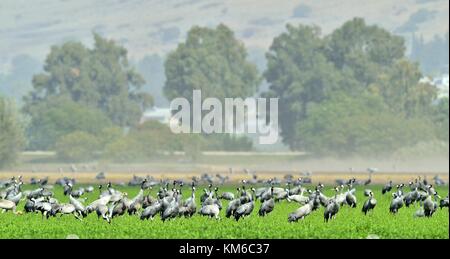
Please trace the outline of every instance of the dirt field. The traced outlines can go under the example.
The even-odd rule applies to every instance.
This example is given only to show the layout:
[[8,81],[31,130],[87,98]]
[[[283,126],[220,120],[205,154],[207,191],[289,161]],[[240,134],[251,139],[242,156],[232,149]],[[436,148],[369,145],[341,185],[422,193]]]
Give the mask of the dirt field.
[[[92,172],[63,173],[47,172],[0,172],[0,179],[6,179],[15,176],[22,175],[25,181],[29,181],[32,177],[39,178],[49,177],[51,183],[57,179],[63,177],[75,178],[80,183],[95,183],[100,181],[95,179],[96,173]],[[167,179],[181,179],[188,180],[195,176],[199,176],[202,174],[198,172],[164,172],[138,173],[112,172],[110,173],[106,172],[106,181],[110,181],[114,183],[125,182],[129,181],[134,175],[143,177],[149,175],[158,179],[162,178]],[[382,173],[373,173],[372,180],[372,184],[383,184],[390,180],[394,182],[401,182],[406,183],[413,180],[419,176],[426,176],[431,183],[435,174],[448,183],[449,177],[449,173],[414,173],[384,172]],[[368,179],[368,174],[364,172],[347,173],[335,172],[315,172],[311,177],[314,183],[320,182],[326,184],[333,184],[336,179],[347,179],[354,177],[358,180],[364,180]],[[302,176],[297,172],[271,172],[257,172],[258,179],[267,179],[275,177],[282,179],[287,174],[291,174],[296,178]],[[244,179],[251,179],[250,175],[243,173],[235,173],[231,174],[223,171],[208,172],[208,174],[214,175],[218,173],[222,175],[228,175],[231,181],[235,182]]]

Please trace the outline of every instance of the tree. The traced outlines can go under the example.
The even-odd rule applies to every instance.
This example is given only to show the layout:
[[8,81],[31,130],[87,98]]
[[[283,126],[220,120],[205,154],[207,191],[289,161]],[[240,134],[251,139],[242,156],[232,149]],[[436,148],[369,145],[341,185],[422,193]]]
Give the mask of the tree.
[[244,98],[252,95],[256,92],[260,81],[258,76],[257,69],[255,65],[247,61],[247,53],[243,44],[234,38],[234,33],[224,25],[220,25],[214,29],[197,27],[193,27],[189,32],[187,36],[186,42],[179,44],[176,50],[169,54],[165,63],[165,73],[167,78],[164,89],[165,96],[170,99],[178,97],[184,97],[192,101],[192,93],[194,89],[202,89],[202,98],[213,97],[221,99],[228,97],[229,98],[240,97]]
[[327,37],[327,55],[330,61],[340,70],[347,71],[365,87],[376,81],[376,76],[383,71],[388,71],[390,67],[398,60],[404,57],[406,49],[404,41],[402,37],[393,35],[388,31],[377,26],[367,26],[363,18],[355,18],[344,24]]
[[287,25],[287,32],[275,38],[267,55],[268,67],[264,75],[267,81],[270,85],[270,90],[263,96],[270,97],[276,97],[280,98],[279,105],[279,119],[281,130],[281,134],[284,143],[288,144],[291,148],[296,149],[301,147],[302,141],[296,135],[296,123],[305,119],[308,113],[308,108],[316,103],[322,103],[329,98],[331,93],[342,88],[356,88],[350,78],[341,75],[336,69],[333,63],[329,61],[326,55],[326,42],[321,36],[320,28],[313,26],[307,26],[301,25],[297,27]]
[[21,124],[17,113],[13,104],[9,101],[0,96],[0,168],[1,168],[13,165],[17,161],[19,153],[22,149],[25,143],[23,136],[23,129]]
[[418,64],[414,64],[407,60],[403,59],[396,62],[390,67],[389,71],[378,75],[378,80],[369,87],[371,92],[381,96],[386,104],[390,107],[391,111],[401,116],[405,116],[408,118],[422,116],[429,114],[432,108],[431,104],[437,97],[437,88],[431,84],[419,82],[422,76]]
[[48,150],[54,147],[55,144],[61,137],[76,131],[80,131],[101,137],[103,129],[111,127],[112,123],[109,118],[104,115],[100,110],[79,104],[65,98],[61,98],[48,99],[46,102],[35,105],[31,115],[31,121],[27,129],[27,135],[29,140],[29,144],[28,148],[34,150]]
[[24,98],[25,104],[24,111],[30,115],[34,107],[55,97],[68,99],[72,101],[89,107],[98,109],[107,115],[114,124],[121,126],[131,126],[136,124],[139,120],[143,110],[152,105],[152,97],[140,91],[141,86],[145,83],[141,76],[128,66],[127,50],[113,41],[102,38],[98,34],[94,34],[95,45],[92,50],[77,42],[68,42],[60,46],[53,46],[45,62],[44,73],[38,74],[33,77],[33,91]]
[[[345,23],[329,35],[322,36],[318,27],[301,25],[297,27],[287,24],[287,31],[274,39],[267,56],[268,66],[264,75],[270,86],[268,91],[262,96],[279,98],[279,119],[283,140],[291,149],[311,151],[321,154],[338,154],[345,155],[380,153],[398,148],[401,143],[414,145],[419,137],[429,138],[433,127],[422,127],[431,121],[426,117],[431,113],[432,103],[436,96],[436,90],[431,85],[418,82],[422,76],[418,66],[405,59],[405,48],[403,39],[379,27],[366,25],[364,19],[356,18]],[[408,127],[409,134],[401,134],[403,127]],[[383,124],[383,130],[372,132],[372,129],[377,129]],[[403,142],[393,141],[400,138]],[[372,110],[381,110],[374,114]],[[419,134],[422,129],[425,134]]]

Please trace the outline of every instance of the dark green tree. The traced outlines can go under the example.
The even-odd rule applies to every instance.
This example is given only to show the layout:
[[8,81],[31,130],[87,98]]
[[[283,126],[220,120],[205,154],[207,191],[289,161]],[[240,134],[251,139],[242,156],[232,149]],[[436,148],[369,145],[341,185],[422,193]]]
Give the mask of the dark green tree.
[[169,54],[165,63],[165,73],[167,78],[164,89],[165,96],[170,99],[178,97],[184,97],[191,101],[193,89],[202,89],[202,98],[213,97],[221,99],[227,97],[231,98],[236,97],[244,97],[252,96],[257,90],[260,81],[257,70],[255,65],[247,61],[247,53],[243,44],[235,38],[234,34],[229,28],[224,25],[220,25],[214,29],[198,27],[194,27],[189,31],[186,41],[178,45],[177,49]]
[[94,46],[91,50],[77,42],[69,42],[59,46],[53,46],[45,62],[44,73],[33,76],[33,91],[25,99],[24,111],[29,114],[33,113],[33,109],[38,105],[46,102],[53,97],[62,97],[85,106],[99,109],[108,116],[113,123],[120,126],[133,126],[138,122],[143,110],[152,105],[152,98],[147,94],[139,91],[144,82],[141,76],[128,66],[127,49],[117,45],[114,41],[102,38],[98,34],[94,34]]
[[398,59],[405,57],[406,46],[402,37],[393,35],[390,32],[375,25],[370,26],[365,23],[364,19],[360,18],[355,18],[347,22],[337,29],[327,37],[327,55],[329,59],[339,70],[348,72],[348,74],[358,80],[364,87],[376,81],[378,74],[389,69]]
[[282,34],[274,39],[273,43],[267,55],[268,67],[264,75],[267,81],[270,85],[270,91],[264,94],[266,97],[276,97],[280,98],[279,105],[279,120],[282,131],[281,133],[284,142],[294,149],[301,147],[302,140],[297,138],[296,129],[296,123],[305,119],[307,115],[310,106],[327,100],[333,92],[343,88],[355,88],[351,78],[344,77],[338,72],[333,63],[329,61],[326,55],[326,41],[321,37],[320,28],[313,26],[306,26],[302,25],[295,27],[288,25],[287,32]]
[[378,75],[377,81],[369,87],[371,92],[381,96],[389,107],[391,111],[401,116],[409,118],[429,115],[432,109],[432,103],[437,97],[437,88],[431,84],[419,82],[422,76],[418,64],[411,63],[410,61],[403,59],[396,62],[390,67],[389,71]]
[[[371,147],[369,140],[375,142],[378,136],[390,139],[388,134],[379,135],[376,131],[371,133],[370,129],[378,127],[375,118],[380,119],[380,124],[387,128],[383,132],[389,132],[393,137],[402,132],[401,124],[397,121],[403,122],[410,127],[421,129],[422,124],[429,122],[425,117],[430,114],[432,103],[436,96],[435,90],[431,85],[419,83],[421,76],[418,66],[406,60],[404,40],[379,27],[367,25],[363,19],[355,18],[326,36],[322,36],[318,27],[301,25],[297,26],[287,25],[287,31],[274,39],[267,56],[268,66],[264,75],[270,86],[269,91],[262,95],[279,98],[279,119],[283,141],[293,149],[300,149],[322,153],[354,154],[360,150],[360,146]],[[414,133],[402,135],[410,137],[407,142],[403,137],[404,144],[415,144],[417,131],[410,130]],[[360,99],[365,100],[371,96],[380,102],[378,108],[371,106],[374,102],[364,101],[353,101]],[[372,152],[379,153],[383,151],[381,145],[377,147],[373,146]],[[377,109],[383,107],[382,113],[372,114],[370,109]],[[327,132],[323,142],[319,139],[322,133],[320,129]],[[333,108],[349,110],[338,112],[332,113]],[[341,98],[336,100],[336,96],[347,96],[351,101]],[[339,105],[339,101],[346,103],[348,107]],[[322,107],[326,107],[326,111],[320,112]],[[386,147],[393,147],[387,143]],[[317,136],[313,136],[314,131]]]

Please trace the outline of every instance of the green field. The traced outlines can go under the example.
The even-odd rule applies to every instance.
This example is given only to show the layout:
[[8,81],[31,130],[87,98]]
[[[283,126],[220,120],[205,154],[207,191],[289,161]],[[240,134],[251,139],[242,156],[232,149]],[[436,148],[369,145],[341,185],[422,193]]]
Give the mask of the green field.
[[[114,218],[110,225],[102,219],[98,219],[95,213],[91,214],[82,221],[75,219],[72,215],[47,219],[42,219],[41,214],[25,214],[17,216],[9,212],[0,215],[0,238],[26,238],[51,238],[64,239],[72,235],[82,239],[97,238],[117,239],[121,238],[205,238],[238,239],[253,238],[260,239],[271,238],[307,239],[318,238],[337,239],[341,238],[362,239],[373,237],[378,237],[384,239],[424,238],[435,239],[449,239],[449,213],[447,208],[440,209],[430,218],[414,218],[413,215],[419,207],[402,208],[397,215],[389,214],[390,195],[381,196],[381,187],[371,186],[379,203],[374,211],[366,216],[360,210],[365,199],[362,188],[358,188],[357,194],[358,202],[358,208],[354,209],[347,207],[342,207],[335,219],[326,224],[323,219],[323,208],[314,212],[305,219],[295,223],[287,223],[288,214],[297,209],[299,205],[285,201],[276,204],[275,210],[265,218],[258,217],[257,213],[260,203],[256,203],[255,209],[251,216],[238,222],[224,217],[227,202],[223,201],[224,208],[221,212],[221,221],[196,215],[192,219],[179,218],[163,223],[158,217],[153,221],[141,221],[138,216],[125,216]],[[59,202],[68,202],[68,198],[63,196],[61,187],[55,187],[54,191]],[[116,188],[128,193],[131,198],[138,192],[138,188]],[[448,194],[448,187],[436,188],[440,195],[444,197]],[[89,202],[97,198],[98,191],[87,195]],[[184,197],[189,196],[190,190],[185,187]],[[235,189],[223,187],[219,191],[231,191]],[[24,201],[18,205],[18,210],[23,210]],[[332,191],[327,188],[326,195],[332,195]],[[23,189],[30,189],[29,185]],[[197,197],[201,196],[199,190]],[[151,192],[155,195],[156,191]]]

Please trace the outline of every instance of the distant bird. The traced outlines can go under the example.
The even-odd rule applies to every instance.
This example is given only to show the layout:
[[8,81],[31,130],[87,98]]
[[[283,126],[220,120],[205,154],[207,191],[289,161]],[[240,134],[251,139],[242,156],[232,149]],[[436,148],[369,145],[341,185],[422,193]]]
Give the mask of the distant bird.
[[76,173],[78,171],[77,167],[73,164],[70,166],[70,171],[71,169],[72,173]]
[[88,193],[92,193],[94,191],[94,187],[92,186],[88,186],[85,188],[85,192]]
[[392,183],[393,185],[392,181],[388,181],[390,182],[384,186],[382,190],[382,194],[384,195],[386,193],[391,191],[393,187]]
[[367,189],[364,190],[364,195],[365,197],[369,197],[372,191],[373,190]]
[[433,178],[436,186],[442,186],[446,184],[445,181],[440,178],[439,175],[437,175]]
[[219,197],[219,199],[229,200],[228,201],[234,200],[235,197],[233,193],[229,192],[226,192],[222,193]]
[[440,209],[444,208],[445,207],[449,208],[449,196],[447,195],[447,196],[445,199],[441,199],[440,202],[440,206],[439,204]]
[[369,178],[364,182],[364,186],[365,184],[366,186],[370,184],[371,184],[372,180],[372,174],[377,172],[379,170],[376,168],[368,168],[367,170],[369,174]]
[[98,180],[102,180],[106,179],[105,173],[103,172],[101,172],[99,173],[94,177]]

